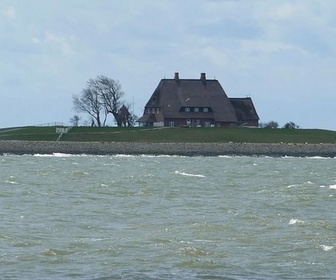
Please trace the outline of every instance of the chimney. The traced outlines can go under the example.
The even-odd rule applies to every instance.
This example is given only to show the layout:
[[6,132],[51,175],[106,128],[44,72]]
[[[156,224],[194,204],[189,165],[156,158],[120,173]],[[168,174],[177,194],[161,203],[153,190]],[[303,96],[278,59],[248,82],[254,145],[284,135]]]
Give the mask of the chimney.
[[174,78],[175,80],[179,80],[179,73],[177,72],[175,72]]
[[206,73],[201,73],[200,79],[203,81],[206,81]]

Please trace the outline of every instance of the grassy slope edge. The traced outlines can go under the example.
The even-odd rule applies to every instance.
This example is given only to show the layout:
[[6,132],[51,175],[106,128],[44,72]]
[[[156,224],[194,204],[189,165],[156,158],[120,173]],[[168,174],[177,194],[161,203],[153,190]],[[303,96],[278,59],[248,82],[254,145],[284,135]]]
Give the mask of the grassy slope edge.
[[[73,127],[70,132],[63,135],[60,141],[76,141],[125,142],[145,142],[160,143],[167,142],[212,143],[238,142],[259,143],[332,143],[336,143],[336,131],[323,130],[317,129],[269,129],[226,127],[204,128],[141,128],[137,127],[129,128],[105,127],[101,128],[83,127]],[[41,141],[56,141],[59,135],[56,131],[56,127],[21,127],[17,128],[12,128],[0,129],[0,140],[18,140]]]

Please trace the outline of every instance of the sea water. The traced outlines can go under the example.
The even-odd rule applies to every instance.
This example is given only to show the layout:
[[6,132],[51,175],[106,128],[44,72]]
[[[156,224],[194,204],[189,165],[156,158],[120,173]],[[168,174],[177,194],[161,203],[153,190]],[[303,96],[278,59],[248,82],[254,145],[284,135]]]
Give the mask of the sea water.
[[56,154],[50,155],[0,156],[0,279],[335,279],[336,235],[336,158],[206,157],[130,156],[123,155],[109,156],[76,156]]

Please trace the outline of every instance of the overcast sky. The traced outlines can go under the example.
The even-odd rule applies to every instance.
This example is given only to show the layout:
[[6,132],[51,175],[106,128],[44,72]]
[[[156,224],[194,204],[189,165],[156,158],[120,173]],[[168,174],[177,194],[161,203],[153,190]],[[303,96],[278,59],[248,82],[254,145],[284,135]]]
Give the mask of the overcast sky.
[[173,78],[175,72],[180,72],[180,78],[199,78],[201,72],[205,72],[208,78],[217,78],[229,97],[252,97],[261,122],[276,121],[282,126],[290,120],[303,128],[319,128],[336,130],[336,0],[155,0],[0,0],[0,127],[35,125],[53,122],[68,122],[73,114],[72,95],[80,93],[89,79],[104,75],[119,81],[125,93],[125,99],[134,105],[135,114],[142,115],[145,104],[162,78]]

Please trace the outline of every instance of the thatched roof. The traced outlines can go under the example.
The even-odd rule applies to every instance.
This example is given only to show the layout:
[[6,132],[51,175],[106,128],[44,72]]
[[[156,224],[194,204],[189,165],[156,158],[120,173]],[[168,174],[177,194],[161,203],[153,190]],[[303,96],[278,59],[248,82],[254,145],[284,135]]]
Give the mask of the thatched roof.
[[140,119],[139,117],[138,122],[145,123],[150,123],[163,122],[164,120],[162,114],[158,115],[152,114],[144,114]]
[[247,98],[229,98],[231,102],[235,109],[237,118],[239,122],[249,121],[254,120],[259,120],[259,118],[254,106],[251,98],[249,97],[245,97]]

